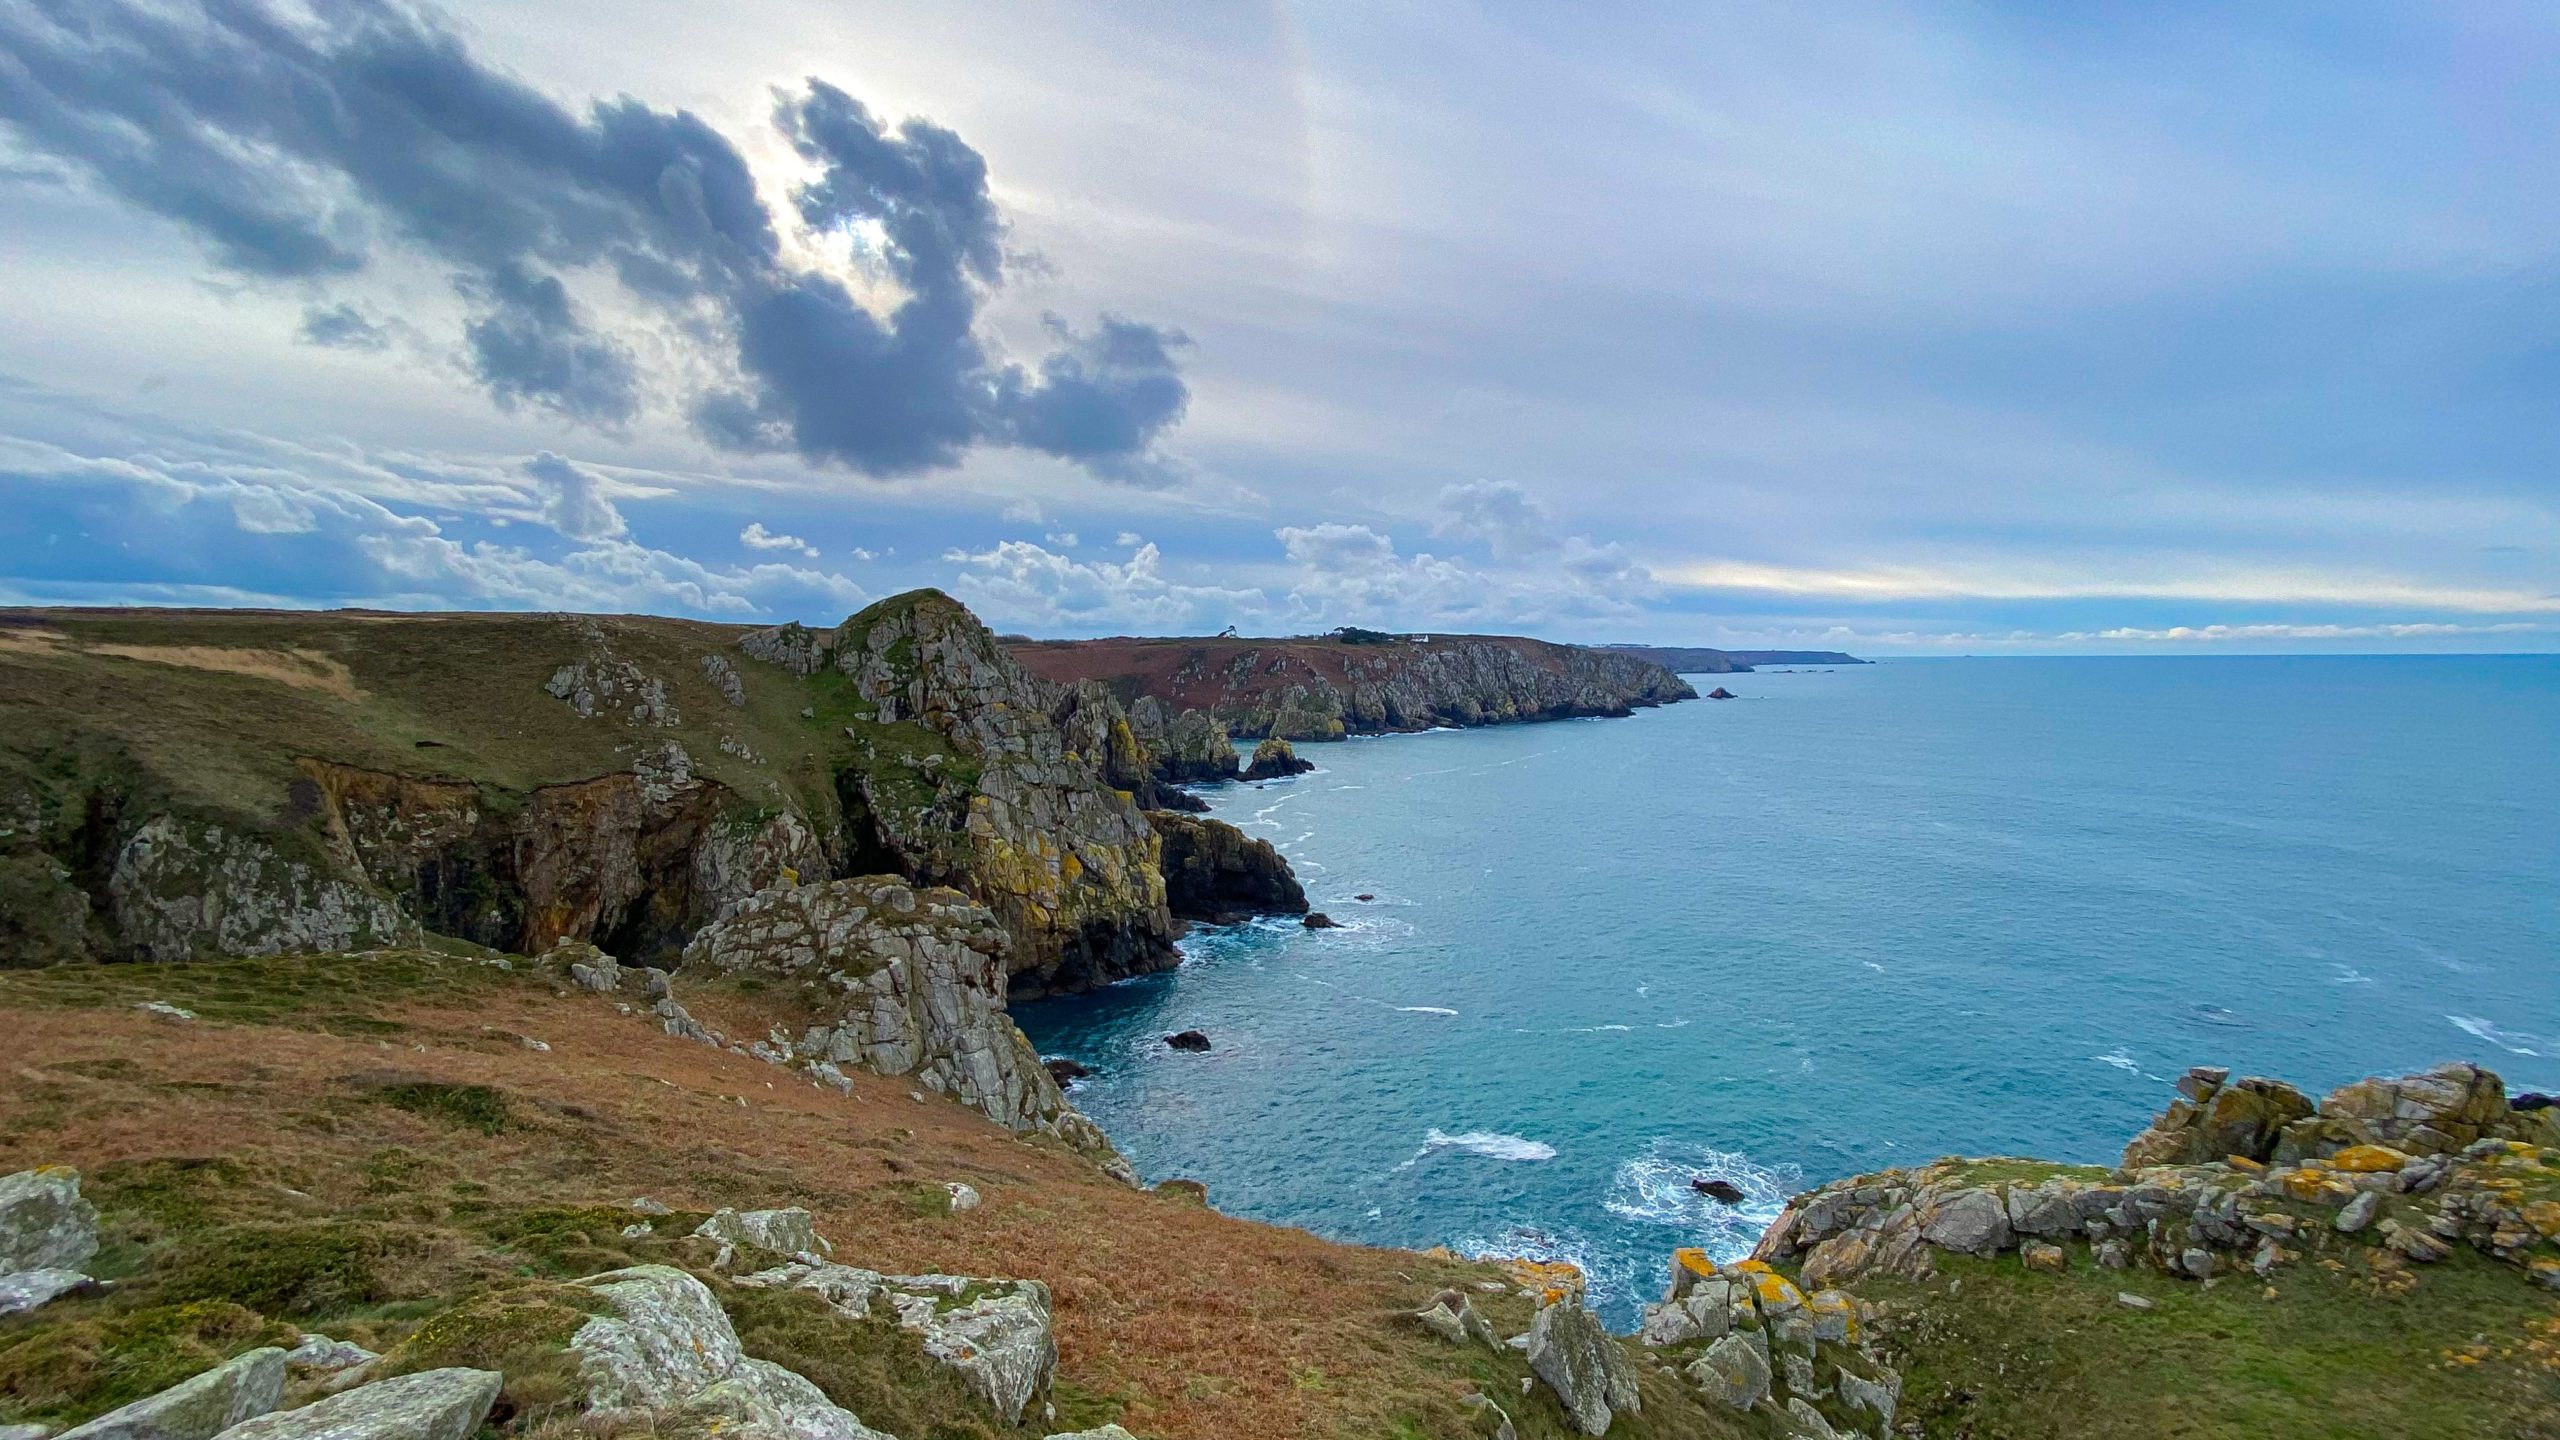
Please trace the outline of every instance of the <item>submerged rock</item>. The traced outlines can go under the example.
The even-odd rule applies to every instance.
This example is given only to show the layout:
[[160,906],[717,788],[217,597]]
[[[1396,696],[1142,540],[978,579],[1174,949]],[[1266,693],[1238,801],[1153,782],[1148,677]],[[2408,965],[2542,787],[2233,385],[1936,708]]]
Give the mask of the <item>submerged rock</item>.
[[1196,1030],[1187,1030],[1166,1036],[1166,1043],[1175,1050],[1196,1053],[1209,1051],[1212,1047],[1211,1041],[1203,1032]]
[[1304,929],[1319,930],[1341,928],[1339,924],[1324,913],[1311,911],[1300,921]]
[[1738,698],[1735,694],[1721,686],[1716,686],[1703,697],[1709,700],[1727,700]]
[[265,1414],[223,1432],[223,1440],[471,1440],[497,1398],[505,1377],[500,1372],[447,1367],[365,1383],[298,1409]]
[[1062,1091],[1078,1080],[1092,1076],[1095,1072],[1089,1067],[1071,1058],[1065,1057],[1047,1057],[1042,1060],[1043,1067]]
[[1696,1192],[1725,1205],[1740,1205],[1746,1201],[1747,1195],[1740,1187],[1727,1180],[1711,1177],[1694,1177],[1691,1182],[1691,1188]]

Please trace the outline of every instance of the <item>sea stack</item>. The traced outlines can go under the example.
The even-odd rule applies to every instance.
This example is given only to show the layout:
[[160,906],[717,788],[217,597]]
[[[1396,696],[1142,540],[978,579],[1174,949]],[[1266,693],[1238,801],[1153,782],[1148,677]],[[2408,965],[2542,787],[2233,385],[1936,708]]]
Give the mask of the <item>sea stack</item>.
[[1289,740],[1271,736],[1258,744],[1242,773],[1245,780],[1256,781],[1281,778],[1315,769],[1313,763],[1299,758]]

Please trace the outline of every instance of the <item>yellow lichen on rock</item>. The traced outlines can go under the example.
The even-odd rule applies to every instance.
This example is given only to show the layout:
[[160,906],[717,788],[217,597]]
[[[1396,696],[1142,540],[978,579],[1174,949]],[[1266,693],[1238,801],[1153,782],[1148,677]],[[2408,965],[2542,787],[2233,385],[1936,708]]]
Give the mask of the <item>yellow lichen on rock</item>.
[[1497,1261],[1505,1273],[1518,1287],[1537,1293],[1541,1304],[1551,1304],[1583,1295],[1587,1280],[1579,1267],[1569,1262],[1557,1260],[1541,1260],[1513,1257]]
[[1674,1265],[1698,1278],[1707,1279],[1715,1278],[1720,1272],[1719,1267],[1703,1249],[1692,1247],[1681,1247],[1673,1252]]
[[2410,1157],[2398,1150],[2383,1145],[2363,1144],[2346,1148],[2329,1157],[2328,1168],[2347,1173],[2370,1173],[2397,1172],[2407,1165]]

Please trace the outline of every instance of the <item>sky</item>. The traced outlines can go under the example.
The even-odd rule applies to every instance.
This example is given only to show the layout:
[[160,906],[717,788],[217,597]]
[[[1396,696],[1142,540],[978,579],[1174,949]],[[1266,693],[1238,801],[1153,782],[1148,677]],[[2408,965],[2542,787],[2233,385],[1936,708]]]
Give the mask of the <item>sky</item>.
[[566,0],[414,6],[389,0],[0,0],[0,604],[162,604],[623,611],[827,624],[889,593],[937,585],[1004,630],[1056,636],[1385,627],[1872,654],[2560,651],[2560,9],[2524,3],[1924,4],[970,3],[941,0]]

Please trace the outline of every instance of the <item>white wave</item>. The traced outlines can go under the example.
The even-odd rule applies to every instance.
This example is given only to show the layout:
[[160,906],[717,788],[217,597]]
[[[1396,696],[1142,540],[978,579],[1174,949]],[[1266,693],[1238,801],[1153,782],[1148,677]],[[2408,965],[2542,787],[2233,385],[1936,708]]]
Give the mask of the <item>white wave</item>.
[[1865,966],[1879,973],[1887,973],[1886,967],[1879,963],[1871,961],[1865,961]]
[[1636,988],[1635,992],[1640,998],[1648,995],[1651,987],[1649,983],[1640,983]]
[[[1781,1214],[1789,1197],[1802,1187],[1802,1176],[1793,1165],[1761,1166],[1740,1153],[1692,1143],[1656,1139],[1642,1153],[1621,1163],[1614,1172],[1604,1208],[1622,1219],[1673,1228],[1683,1233],[1679,1243],[1700,1245],[1721,1262],[1746,1256],[1768,1225]],[[1739,1205],[1727,1205],[1697,1191],[1693,1182],[1702,1179],[1719,1179],[1740,1188],[1744,1197]]]
[[2332,978],[2332,983],[2343,985],[2370,985],[2376,983],[2375,979],[2347,965],[2333,962],[2332,968],[2335,973]]
[[2539,1040],[2540,1037],[2519,1032],[2504,1031],[2487,1020],[2469,1016],[2445,1015],[2446,1019],[2452,1024],[2477,1038],[2498,1046],[2512,1054],[2540,1058],[2540,1052],[2519,1042]]
[[1409,1005],[1394,1007],[1404,1013],[1420,1013],[1454,1017],[1460,1013],[1455,1009],[1435,1006]]
[[2120,1049],[2107,1054],[2089,1057],[2097,1062],[2115,1067],[2134,1074],[2141,1074],[2139,1064]]
[[1427,1154],[1435,1150],[1454,1149],[1496,1160],[1530,1162],[1550,1160],[1558,1153],[1553,1147],[1544,1143],[1501,1132],[1471,1131],[1453,1135],[1434,1128],[1427,1131],[1422,1153]]

